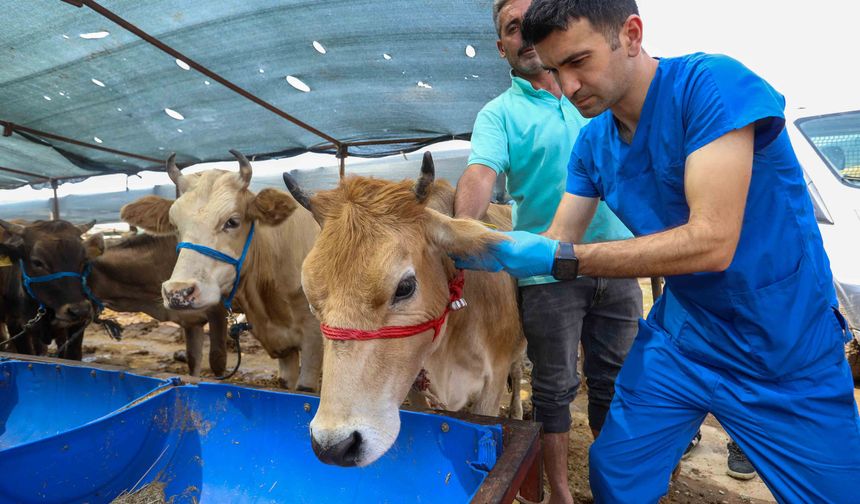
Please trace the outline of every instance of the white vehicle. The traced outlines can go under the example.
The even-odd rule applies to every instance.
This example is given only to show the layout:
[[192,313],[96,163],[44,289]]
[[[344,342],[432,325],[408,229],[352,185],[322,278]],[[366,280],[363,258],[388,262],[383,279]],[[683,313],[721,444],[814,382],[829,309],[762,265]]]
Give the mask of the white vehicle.
[[826,250],[830,259],[834,283],[840,304],[856,339],[860,342],[860,110],[841,109],[818,112],[804,109],[799,109],[788,113],[786,127],[804,172]]

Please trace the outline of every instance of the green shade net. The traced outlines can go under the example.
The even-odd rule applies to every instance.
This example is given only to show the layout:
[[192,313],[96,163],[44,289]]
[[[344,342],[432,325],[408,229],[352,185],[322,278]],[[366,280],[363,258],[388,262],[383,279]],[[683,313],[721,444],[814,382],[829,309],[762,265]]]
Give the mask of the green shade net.
[[[103,0],[100,4],[197,62],[307,124],[340,141],[423,139],[395,144],[350,147],[349,155],[371,157],[412,150],[433,141],[468,137],[479,108],[510,85],[507,63],[497,55],[490,0],[327,1],[263,0],[244,1],[178,0]],[[232,148],[259,159],[283,157],[310,151],[331,151],[330,142],[289,122],[192,69],[184,71],[173,58],[89,8],[78,8],[58,0],[0,0],[0,120],[161,160],[174,150],[180,164],[234,159],[227,151]],[[0,138],[0,166],[55,177],[74,177],[105,173],[132,173],[145,169],[163,169],[160,164],[56,141],[18,135]],[[26,176],[0,174],[0,188],[16,187],[30,182]],[[295,89],[285,77],[297,77],[310,91]],[[107,31],[105,38],[85,39],[79,35]],[[173,118],[164,109],[181,113],[182,119]]]

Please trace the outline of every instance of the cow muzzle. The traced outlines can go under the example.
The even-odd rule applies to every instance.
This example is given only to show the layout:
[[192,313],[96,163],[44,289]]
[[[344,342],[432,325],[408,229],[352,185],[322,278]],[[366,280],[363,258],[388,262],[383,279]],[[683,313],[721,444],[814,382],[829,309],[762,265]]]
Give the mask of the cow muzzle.
[[89,319],[93,316],[92,306],[89,301],[84,301],[76,303],[71,303],[63,305],[57,310],[55,319],[59,323],[55,325],[66,327],[65,326],[76,324]]
[[167,308],[175,310],[185,310],[194,308],[200,297],[200,288],[198,282],[167,281],[162,286],[162,293],[165,305]]

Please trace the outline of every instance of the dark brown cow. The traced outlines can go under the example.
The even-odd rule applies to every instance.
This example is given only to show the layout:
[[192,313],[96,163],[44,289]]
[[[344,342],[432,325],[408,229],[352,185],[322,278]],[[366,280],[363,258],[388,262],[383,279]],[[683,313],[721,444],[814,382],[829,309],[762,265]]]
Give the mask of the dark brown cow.
[[[45,354],[52,339],[62,350],[59,357],[80,360],[82,351],[82,332],[94,315],[94,309],[84,290],[80,276],[65,277],[31,284],[32,295],[25,289],[21,266],[29,277],[39,277],[61,272],[82,273],[88,261],[101,253],[105,247],[101,234],[82,240],[81,235],[91,228],[95,221],[78,227],[66,221],[38,221],[27,224],[17,224],[0,220],[0,256],[8,257],[10,265],[0,268],[0,322],[5,322],[11,337],[24,333],[20,338],[0,348],[27,354]],[[44,306],[44,316],[27,328],[27,323],[36,317],[40,304]]]
[[130,312],[143,312],[158,320],[175,322],[181,326],[185,337],[189,371],[192,376],[198,376],[201,370],[204,331],[203,326],[209,321],[210,339],[209,366],[216,376],[223,375],[226,367],[226,310],[218,303],[206,311],[182,312],[166,309],[163,303],[160,285],[171,276],[177,258],[176,249],[177,241],[174,236],[156,236],[144,234],[127,238],[115,245],[108,247],[103,254],[93,261],[89,283],[94,293],[106,306],[115,311]]

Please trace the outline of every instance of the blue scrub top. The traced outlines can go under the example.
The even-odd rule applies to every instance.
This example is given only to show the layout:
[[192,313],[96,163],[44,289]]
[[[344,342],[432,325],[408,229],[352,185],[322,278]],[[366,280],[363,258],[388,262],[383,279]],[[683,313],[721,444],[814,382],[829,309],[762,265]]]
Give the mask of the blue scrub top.
[[848,337],[838,310],[830,269],[801,170],[784,128],[784,98],[759,76],[728,56],[697,53],[681,57],[661,59],[647,95],[632,143],[622,141],[610,110],[591,120],[576,142],[568,169],[567,191],[572,194],[603,199],[637,237],[684,225],[690,218],[684,190],[685,160],[691,153],[733,130],[755,123],[755,139],[752,175],[739,244],[730,267],[722,273],[707,272],[667,277],[665,294],[655,304],[645,324],[667,333],[680,352],[707,364],[764,379],[785,379],[804,376],[844,359],[842,344]]

